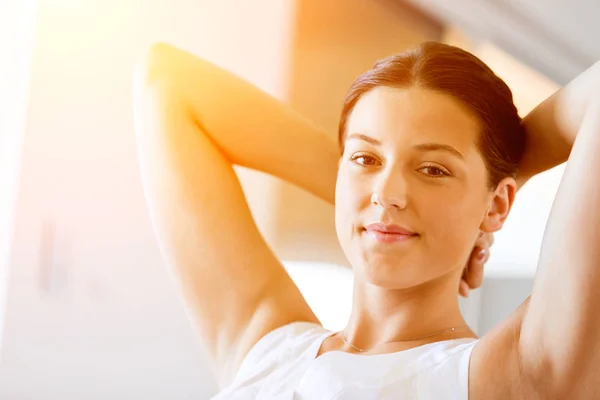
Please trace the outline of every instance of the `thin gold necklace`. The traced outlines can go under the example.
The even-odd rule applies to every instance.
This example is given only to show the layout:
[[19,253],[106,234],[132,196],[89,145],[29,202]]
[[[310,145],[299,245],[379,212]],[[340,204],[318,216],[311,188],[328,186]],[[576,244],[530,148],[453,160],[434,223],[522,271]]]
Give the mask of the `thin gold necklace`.
[[393,341],[389,341],[380,343],[374,346],[369,349],[361,349],[355,346],[347,340],[345,332],[341,331],[337,332],[342,334],[342,341],[356,350],[360,352],[365,352],[371,350],[380,345],[388,343],[405,342],[413,341],[430,337],[438,335],[442,333],[468,328],[468,325],[463,325],[465,326],[456,327],[436,332],[432,334],[420,337],[410,339],[406,339]]

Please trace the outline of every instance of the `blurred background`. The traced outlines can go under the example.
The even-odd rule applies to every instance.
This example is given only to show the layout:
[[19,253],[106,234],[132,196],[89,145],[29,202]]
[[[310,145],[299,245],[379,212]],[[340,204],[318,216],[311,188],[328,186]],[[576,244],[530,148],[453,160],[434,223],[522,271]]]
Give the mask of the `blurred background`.
[[[141,52],[156,40],[173,44],[219,64],[282,99],[335,134],[344,94],[352,81],[378,59],[402,51],[428,39],[461,46],[482,58],[510,85],[522,116],[600,57],[600,32],[596,20],[600,10],[598,1],[517,0],[432,0],[428,1],[374,0],[0,0],[0,400],[161,399],[207,399],[217,391],[215,381],[156,245],[145,204],[137,162],[132,110],[132,69]],[[292,186],[254,171],[238,170],[259,227],[328,329],[342,329],[349,314],[352,274],[335,238],[333,207]],[[560,166],[535,178],[522,189],[506,226],[496,237],[483,286],[460,304],[473,328],[481,335],[514,310],[530,293],[545,224],[564,168]]]

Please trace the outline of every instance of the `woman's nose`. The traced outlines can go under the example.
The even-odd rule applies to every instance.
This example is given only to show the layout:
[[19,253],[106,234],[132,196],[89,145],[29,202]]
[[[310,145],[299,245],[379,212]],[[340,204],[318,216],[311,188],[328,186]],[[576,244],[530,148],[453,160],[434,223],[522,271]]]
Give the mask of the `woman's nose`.
[[371,197],[371,203],[386,209],[391,207],[399,209],[403,209],[406,208],[407,202],[407,191],[405,179],[399,174],[385,174],[379,179]]

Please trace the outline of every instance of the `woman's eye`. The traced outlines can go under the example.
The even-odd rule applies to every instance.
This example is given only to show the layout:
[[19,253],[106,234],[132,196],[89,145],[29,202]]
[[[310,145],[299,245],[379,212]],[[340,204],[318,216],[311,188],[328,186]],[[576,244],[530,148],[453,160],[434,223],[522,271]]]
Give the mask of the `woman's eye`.
[[450,173],[438,167],[434,166],[426,166],[422,168],[421,167],[420,171],[424,171],[424,175],[425,174],[432,177],[441,177],[450,176]]
[[357,154],[352,157],[351,160],[356,163],[362,166],[375,166],[379,164],[379,161],[374,157],[364,154]]

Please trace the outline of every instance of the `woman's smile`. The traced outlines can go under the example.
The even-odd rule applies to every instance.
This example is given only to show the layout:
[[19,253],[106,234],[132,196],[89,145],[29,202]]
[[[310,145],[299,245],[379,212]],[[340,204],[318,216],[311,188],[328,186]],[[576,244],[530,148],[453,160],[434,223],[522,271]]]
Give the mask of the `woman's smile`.
[[368,225],[364,229],[364,233],[370,238],[382,243],[393,243],[404,242],[419,236],[418,234],[398,225],[388,225],[380,223],[376,223]]

